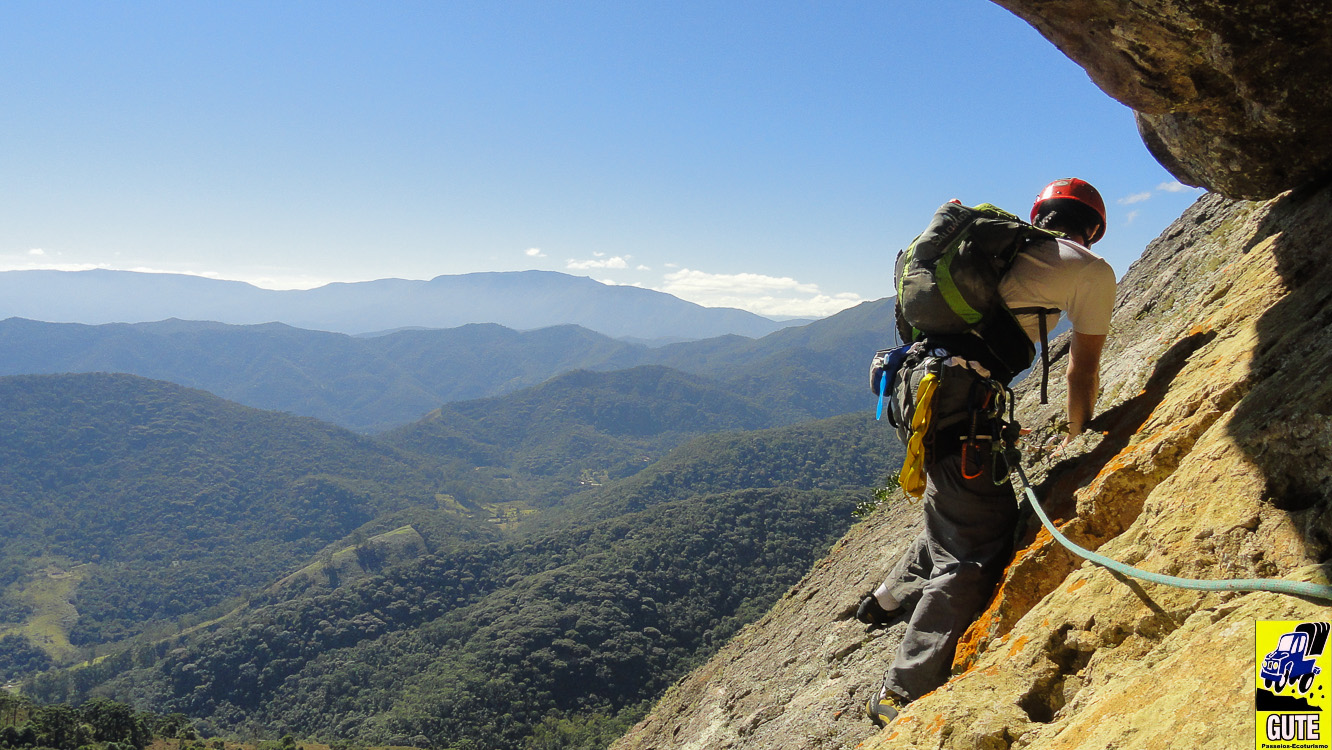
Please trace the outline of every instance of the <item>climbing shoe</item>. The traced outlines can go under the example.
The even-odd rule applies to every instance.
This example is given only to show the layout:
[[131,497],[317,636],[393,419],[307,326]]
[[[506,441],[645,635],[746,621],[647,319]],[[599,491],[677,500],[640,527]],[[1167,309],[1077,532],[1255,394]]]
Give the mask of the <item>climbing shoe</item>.
[[899,606],[891,610],[885,610],[880,604],[876,597],[867,593],[860,603],[855,614],[857,620],[872,627],[886,627],[900,617],[903,613],[903,608]]
[[870,698],[866,704],[866,713],[868,717],[877,727],[882,728],[893,721],[898,715],[901,709],[905,707],[907,701],[900,696],[888,690],[887,686],[882,686],[875,696]]

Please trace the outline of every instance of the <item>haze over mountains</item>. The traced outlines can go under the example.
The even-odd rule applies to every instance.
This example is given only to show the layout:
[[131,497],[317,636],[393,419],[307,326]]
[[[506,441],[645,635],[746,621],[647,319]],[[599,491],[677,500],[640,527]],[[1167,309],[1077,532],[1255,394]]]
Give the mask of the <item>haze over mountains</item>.
[[443,403],[502,396],[576,369],[606,371],[658,364],[720,381],[771,414],[769,425],[830,416],[869,406],[863,373],[871,352],[893,340],[890,302],[880,301],[859,306],[814,323],[782,329],[757,340],[735,335],[654,347],[618,340],[571,325],[520,332],[489,323],[442,330],[410,330],[370,338],[307,330],[276,323],[248,326],[174,320],[136,324],[85,325],[14,319],[0,321],[0,375],[82,372],[123,372],[199,388],[246,405],[314,417],[364,432],[413,422]]
[[352,283],[334,283],[308,290],[267,290],[245,283],[185,275],[105,270],[76,271],[33,270],[0,272],[0,318],[17,317],[48,321],[94,324],[148,322],[173,318],[245,325],[280,322],[299,328],[355,334],[377,333],[404,328],[450,328],[472,323],[495,323],[518,331],[572,323],[612,337],[651,340],[686,340],[733,334],[757,338],[789,325],[737,309],[704,307],[661,292],[635,287],[606,285],[588,278],[543,271],[501,272],[439,276],[429,281],[389,279]]

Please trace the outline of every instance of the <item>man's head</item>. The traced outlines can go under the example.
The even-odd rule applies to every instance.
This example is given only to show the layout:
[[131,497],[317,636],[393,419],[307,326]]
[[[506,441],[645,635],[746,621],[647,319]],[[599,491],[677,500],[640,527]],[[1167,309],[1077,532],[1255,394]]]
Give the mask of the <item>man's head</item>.
[[1031,213],[1031,222],[1038,227],[1063,233],[1084,241],[1089,246],[1105,236],[1106,214],[1104,202],[1098,191],[1088,183],[1078,178],[1067,178],[1053,181],[1041,191],[1033,205]]

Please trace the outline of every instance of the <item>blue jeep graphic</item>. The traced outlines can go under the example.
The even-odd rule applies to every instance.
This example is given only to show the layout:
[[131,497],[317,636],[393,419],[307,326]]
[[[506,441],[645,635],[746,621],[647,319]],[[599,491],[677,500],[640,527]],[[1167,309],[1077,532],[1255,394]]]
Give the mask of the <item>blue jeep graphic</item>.
[[1276,648],[1265,657],[1260,674],[1266,687],[1278,694],[1286,685],[1296,685],[1300,693],[1308,693],[1315,677],[1321,670],[1315,666],[1315,659],[1322,654],[1329,633],[1329,623],[1302,623],[1292,632],[1282,635]]

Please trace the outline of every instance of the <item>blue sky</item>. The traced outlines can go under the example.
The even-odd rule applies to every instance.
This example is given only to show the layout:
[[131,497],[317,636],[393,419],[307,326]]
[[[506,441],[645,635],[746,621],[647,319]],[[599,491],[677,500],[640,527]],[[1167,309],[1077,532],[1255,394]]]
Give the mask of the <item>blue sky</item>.
[[1039,187],[1057,177],[1080,176],[1098,185],[1110,206],[1109,232],[1097,248],[1121,275],[1149,242],[1201,193],[1181,186],[1146,153],[1129,110],[1100,92],[1080,69],[1017,17],[984,0],[517,2],[11,2],[0,13],[0,269],[98,267],[200,274],[283,289],[389,277],[422,279],[474,271],[546,269],[663,290],[702,304],[736,306],[771,315],[817,316],[890,293],[892,259],[945,200],[997,203],[1025,216]]

